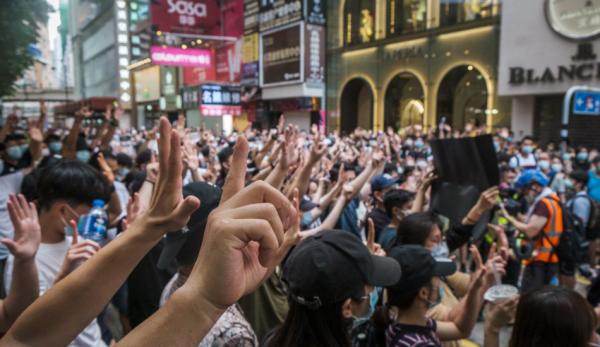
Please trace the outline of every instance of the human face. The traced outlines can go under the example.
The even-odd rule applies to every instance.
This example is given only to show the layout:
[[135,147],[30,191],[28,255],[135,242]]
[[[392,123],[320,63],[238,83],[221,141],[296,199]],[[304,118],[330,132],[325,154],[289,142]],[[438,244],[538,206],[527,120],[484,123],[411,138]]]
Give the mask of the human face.
[[442,240],[442,233],[438,225],[434,224],[428,237],[425,242],[425,243],[424,247],[431,251],[435,245],[439,244]]
[[345,302],[342,308],[342,313],[345,318],[359,317],[363,317],[369,313],[370,309],[370,297],[371,293],[374,289],[373,287],[365,285],[364,290],[364,296],[360,298],[349,299]]

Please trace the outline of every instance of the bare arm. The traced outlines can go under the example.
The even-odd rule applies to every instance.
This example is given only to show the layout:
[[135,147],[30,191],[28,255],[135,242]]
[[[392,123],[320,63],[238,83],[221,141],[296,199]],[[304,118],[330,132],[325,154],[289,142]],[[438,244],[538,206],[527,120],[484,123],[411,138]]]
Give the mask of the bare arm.
[[160,165],[161,174],[157,182],[157,188],[151,199],[150,208],[147,213],[137,218],[127,231],[110,243],[87,262],[54,286],[25,311],[3,338],[1,342],[6,345],[17,346],[33,345],[44,346],[66,345],[71,341],[97,316],[140,260],[163,236],[164,232],[179,229],[188,221],[190,215],[199,206],[199,202],[195,197],[181,198],[181,157],[178,135],[172,131],[167,119],[161,118]]
[[335,228],[335,227],[342,212],[348,201],[347,197],[342,193],[337,200],[333,208],[327,217],[322,223],[319,227],[303,232],[302,233],[302,237],[308,237],[313,235],[323,230],[327,230]]
[[79,134],[80,128],[84,117],[89,117],[94,113],[86,108],[81,109],[83,110],[78,111],[75,115],[73,124],[65,140],[64,145],[62,149],[62,156],[67,159],[76,159],[76,149],[77,141]]
[[275,168],[270,172],[265,181],[276,189],[280,189],[287,175],[288,170],[287,151],[287,142],[281,142],[279,152],[280,158]]
[[291,196],[292,191],[297,188],[301,197],[304,195],[308,188],[313,167],[319,162],[325,153],[326,149],[324,145],[320,142],[320,138],[317,137],[313,145],[307,162],[302,168],[299,175],[295,177],[294,181],[292,183],[289,188],[288,196],[292,197]]
[[507,213],[504,213],[505,216],[510,223],[517,229],[522,232],[526,234],[527,237],[531,239],[536,237],[543,229],[548,220],[547,218],[542,216],[536,215],[532,215],[528,223],[526,223],[519,221],[515,218],[511,216]]
[[2,301],[0,301],[0,331],[5,332],[26,308],[37,299],[39,291],[38,276],[35,260],[35,256],[41,239],[41,233],[36,208],[33,203],[28,203],[22,195],[17,196],[11,195],[7,205],[10,217],[15,229],[14,236],[14,240],[2,240],[14,257],[14,266],[10,291],[7,297]]

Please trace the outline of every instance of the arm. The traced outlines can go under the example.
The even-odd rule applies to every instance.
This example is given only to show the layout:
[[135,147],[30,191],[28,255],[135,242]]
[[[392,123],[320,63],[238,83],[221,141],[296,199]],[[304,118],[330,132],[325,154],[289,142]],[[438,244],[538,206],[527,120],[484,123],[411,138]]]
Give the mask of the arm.
[[527,237],[531,239],[536,237],[543,229],[548,220],[546,217],[540,216],[535,214],[531,216],[530,220],[526,223],[519,221],[515,218],[511,216],[503,209],[503,213],[507,220],[518,230],[526,234]]
[[302,233],[302,237],[308,237],[313,235],[323,230],[327,230],[335,228],[335,227],[342,212],[348,201],[346,194],[341,194],[334,206],[326,218],[319,227],[303,232]]
[[415,197],[411,211],[411,214],[423,212],[424,208],[425,198],[427,192],[432,183],[438,178],[434,175],[433,170],[425,175],[425,180],[420,184]]
[[74,121],[73,125],[69,131],[62,149],[62,156],[67,159],[76,159],[76,149],[77,141],[79,134],[80,128],[84,117],[89,117],[94,113],[86,108],[84,108],[75,114]]
[[35,257],[41,238],[41,232],[35,205],[26,201],[23,195],[15,196],[11,194],[7,206],[11,220],[14,226],[14,240],[3,239],[1,243],[5,244],[15,259],[10,290],[8,296],[2,301],[0,301],[0,331],[5,332],[26,308],[37,299],[39,290],[38,275],[35,261]]
[[375,168],[373,162],[369,161],[363,172],[347,185],[350,187],[350,195],[351,195],[348,199],[348,201],[352,200],[361,190],[365,185],[368,181],[372,174]]
[[42,158],[42,145],[44,136],[43,135],[42,125],[41,121],[42,121],[40,116],[40,120],[36,121],[30,121],[29,124],[28,135],[29,133],[30,143],[29,150],[31,154],[34,167]]
[[260,167],[261,164],[263,160],[267,153],[269,153],[274,146],[276,141],[272,138],[267,142],[267,143],[255,157],[254,160],[256,167]]
[[464,310],[451,322],[438,322],[437,333],[441,340],[445,341],[465,338],[469,336],[477,320],[479,311],[481,307],[483,300],[480,294],[480,290],[483,283],[483,277],[487,271],[483,268],[476,273],[473,281],[465,299]]
[[280,146],[280,154],[279,152],[280,157],[279,161],[274,169],[270,172],[265,181],[276,189],[280,189],[287,175],[288,170],[287,151],[287,142],[282,142]]
[[111,242],[95,256],[54,286],[25,311],[3,338],[1,342],[7,345],[21,346],[26,345],[66,345],[71,341],[97,316],[140,260],[163,236],[164,232],[179,229],[188,221],[190,215],[199,205],[199,201],[194,197],[188,197],[184,200],[181,194],[181,155],[179,147],[179,138],[175,132],[172,133],[168,120],[161,118],[160,165],[161,174],[157,182],[157,188],[151,199],[150,209],[130,226],[129,230]]
[[247,150],[247,143],[244,138],[240,137],[236,146],[232,167],[225,183],[220,206],[209,216],[201,249],[198,258],[190,276],[186,282],[163,307],[119,342],[120,346],[170,346],[175,341],[182,346],[196,346],[225,309],[239,300],[242,296],[253,292],[268,276],[277,264],[279,254],[286,247],[284,231],[292,228],[297,216],[296,211],[285,196],[264,182],[256,182],[244,189],[244,181]]
[[292,193],[294,189],[298,189],[300,195],[303,196],[307,190],[309,183],[313,167],[319,162],[325,153],[326,149],[324,145],[320,143],[320,139],[317,137],[312,147],[307,163],[302,168],[299,175],[297,175],[292,183],[288,188],[288,197]]

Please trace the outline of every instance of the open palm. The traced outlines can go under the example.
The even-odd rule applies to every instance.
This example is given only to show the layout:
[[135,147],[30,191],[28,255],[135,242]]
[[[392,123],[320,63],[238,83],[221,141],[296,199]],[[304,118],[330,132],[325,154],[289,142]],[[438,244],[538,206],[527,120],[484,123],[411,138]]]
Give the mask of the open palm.
[[4,239],[0,241],[6,246],[16,259],[24,260],[33,258],[38,250],[41,238],[41,230],[38,219],[37,211],[33,203],[28,203],[23,195],[20,194],[17,196],[11,194],[7,205],[10,217],[14,227],[14,240]]

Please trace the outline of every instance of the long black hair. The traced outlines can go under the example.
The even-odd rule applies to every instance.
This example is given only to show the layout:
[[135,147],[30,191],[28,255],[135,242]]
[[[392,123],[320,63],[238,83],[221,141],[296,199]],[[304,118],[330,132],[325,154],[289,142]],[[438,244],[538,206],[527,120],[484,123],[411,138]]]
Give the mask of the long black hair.
[[435,225],[440,226],[440,221],[438,216],[433,212],[424,212],[412,214],[402,219],[397,228],[397,236],[395,245],[419,245],[424,246],[426,241]]
[[343,302],[326,305],[314,310],[299,304],[289,298],[289,311],[284,323],[271,334],[272,338],[267,338],[265,345],[267,347],[277,347],[281,346],[292,347],[350,347],[349,325],[348,320],[342,316],[342,310]]
[[563,287],[544,287],[521,296],[517,309],[515,322],[509,346],[516,347],[542,346],[547,347],[581,347],[588,346],[596,325],[595,315],[590,305],[581,295],[574,291]]

